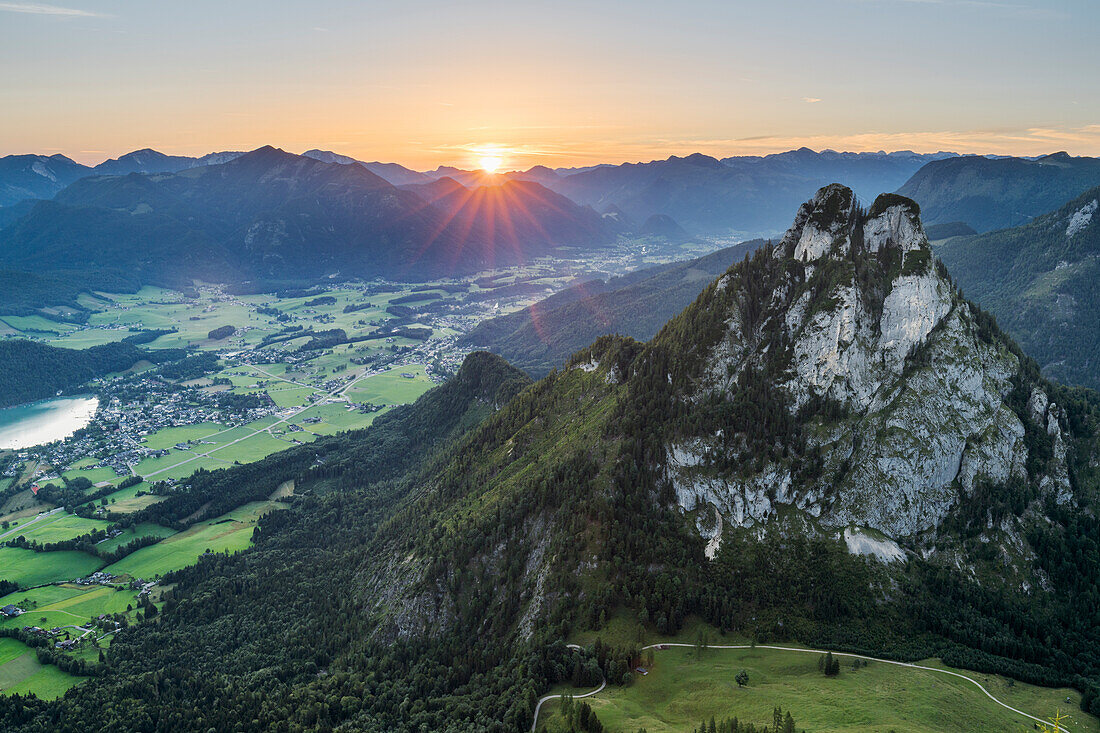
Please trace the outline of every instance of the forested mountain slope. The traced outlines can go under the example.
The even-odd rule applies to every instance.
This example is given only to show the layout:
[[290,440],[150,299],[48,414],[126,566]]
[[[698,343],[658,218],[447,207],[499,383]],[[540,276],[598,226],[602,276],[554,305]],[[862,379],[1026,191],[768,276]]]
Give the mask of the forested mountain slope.
[[1040,365],[1045,375],[1065,383],[1100,388],[1100,269],[1100,187],[1091,189],[1058,209],[1024,226],[990,232],[983,235],[950,239],[936,248],[936,255],[944,262],[963,290],[992,314]]
[[1063,151],[1034,160],[1019,158],[988,158],[980,156],[966,156],[930,162],[919,170],[898,190],[899,194],[912,198],[921,206],[926,225],[964,222],[980,232],[1022,225],[1061,206],[1087,189],[1100,185],[1100,158],[1072,157]]
[[148,358],[148,353],[129,343],[111,343],[80,350],[56,347],[23,339],[0,340],[0,408],[51,397],[58,391],[77,387],[96,377],[127,370],[140,360]]
[[[1049,384],[986,314],[964,300],[933,260],[913,202],[887,194],[864,212],[846,187],[829,186],[804,205],[784,239],[730,268],[648,343],[606,336],[494,411],[502,392],[444,386],[364,434],[319,441],[241,469],[196,475],[165,521],[179,521],[203,501],[237,487],[226,501],[244,501],[293,476],[304,493],[290,510],[263,519],[254,550],[234,558],[212,557],[172,579],[180,582],[159,621],[130,630],[114,641],[101,675],[52,705],[18,698],[0,702],[0,723],[14,730],[334,729],[372,731],[519,731],[529,729],[536,698],[556,681],[629,683],[639,652],[626,647],[571,651],[562,642],[579,629],[601,628],[618,611],[652,634],[673,632],[691,615],[760,640],[785,639],[913,659],[929,656],[1030,681],[1077,686],[1095,712],[1100,671],[1100,559],[1096,539],[1097,397]],[[433,424],[420,409],[434,403],[446,411],[474,404],[482,423],[418,451],[417,429],[396,440],[417,455],[404,479],[372,467],[374,429]],[[452,388],[474,399],[436,400]],[[510,373],[489,355],[474,362]]]

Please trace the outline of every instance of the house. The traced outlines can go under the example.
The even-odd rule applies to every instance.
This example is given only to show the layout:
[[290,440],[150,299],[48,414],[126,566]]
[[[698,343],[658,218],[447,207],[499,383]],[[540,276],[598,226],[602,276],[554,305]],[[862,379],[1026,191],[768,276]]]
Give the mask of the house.
[[10,604],[0,608],[0,614],[6,617],[16,617],[24,613],[25,610]]

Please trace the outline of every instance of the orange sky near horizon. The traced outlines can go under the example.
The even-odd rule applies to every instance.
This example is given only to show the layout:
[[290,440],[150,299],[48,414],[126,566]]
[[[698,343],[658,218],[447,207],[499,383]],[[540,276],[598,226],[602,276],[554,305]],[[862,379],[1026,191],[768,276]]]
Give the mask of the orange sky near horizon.
[[1100,7],[1094,0],[684,0],[676,5],[650,0],[407,2],[328,0],[304,3],[249,0],[135,4],[122,0],[57,0],[53,3],[0,1],[0,154],[60,152],[90,165],[142,147],[185,156],[272,145],[297,153],[314,148],[426,170],[441,165],[475,167],[485,147],[499,148],[504,170],[646,161],[699,152],[717,157],[772,153],[796,148],[1036,155],[1064,150],[1074,155],[1100,155],[1100,45],[1094,42]]
[[524,170],[538,164],[553,168],[586,166],[601,163],[637,163],[700,152],[717,158],[745,155],[764,155],[805,147],[818,151],[829,149],[854,152],[911,150],[920,153],[947,151],[962,153],[1033,156],[1065,150],[1072,155],[1100,156],[1100,125],[1091,130],[1064,131],[1035,129],[1016,132],[992,131],[957,132],[869,133],[844,135],[766,136],[749,139],[693,140],[568,139],[563,136],[555,138],[550,130],[538,141],[527,135],[494,130],[483,142],[454,143],[444,139],[435,144],[413,141],[340,140],[343,136],[319,130],[316,139],[294,132],[271,130],[266,137],[227,135],[228,143],[200,142],[182,145],[165,140],[153,141],[121,139],[97,149],[25,148],[2,150],[3,154],[34,152],[45,154],[61,153],[89,166],[147,146],[167,154],[197,156],[221,150],[250,150],[269,144],[298,154],[315,147],[363,160],[399,163],[415,170],[430,170],[442,165],[470,169],[478,168],[486,154],[501,157],[500,170]]

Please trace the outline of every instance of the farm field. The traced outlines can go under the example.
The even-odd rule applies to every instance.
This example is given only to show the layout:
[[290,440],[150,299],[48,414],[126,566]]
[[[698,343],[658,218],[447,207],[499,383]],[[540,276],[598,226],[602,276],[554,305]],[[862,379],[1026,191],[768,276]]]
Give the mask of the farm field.
[[72,480],[82,477],[87,479],[94,485],[104,481],[112,481],[118,478],[114,471],[108,468],[85,468],[95,463],[93,459],[86,458],[74,463],[60,474],[68,480]]
[[57,542],[74,538],[98,530],[104,530],[110,523],[103,520],[93,519],[86,519],[62,512],[58,512],[30,525],[23,531],[18,531],[6,537],[5,541],[21,536],[25,537],[28,542],[35,541],[41,544]]
[[44,665],[39,663],[35,652],[18,641],[7,638],[0,638],[0,692],[11,694],[19,693],[24,694],[33,693],[42,699],[53,699],[62,695],[67,689],[80,682],[82,678],[63,672],[53,665]]
[[[317,417],[321,419],[321,423],[306,424],[302,425],[306,430],[325,435],[333,434],[345,430],[361,429],[369,426],[376,418],[389,410],[391,406],[386,406],[381,410],[371,413],[361,413],[356,410],[349,410],[345,403],[319,405],[312,407],[302,413],[296,422],[312,417]],[[301,434],[294,435],[300,438]]]
[[[411,365],[392,369],[380,374],[362,379],[349,389],[346,394],[349,399],[356,403],[370,402],[389,405],[411,403],[433,386],[426,376],[425,368],[421,365]],[[401,376],[405,373],[414,375],[412,379]]]
[[[124,489],[120,489],[109,495],[110,507],[111,511],[124,514],[133,512],[163,500],[164,497],[148,494],[149,484],[144,482]],[[138,492],[147,492],[142,496],[137,496]]]
[[214,552],[235,552],[250,547],[253,528],[261,515],[281,506],[278,502],[266,501],[246,504],[220,517],[199,523],[154,545],[140,549],[105,569],[109,573],[149,579],[194,563],[207,550]]
[[144,522],[123,530],[122,534],[110,539],[103,541],[96,545],[97,550],[104,552],[112,551],[128,543],[137,538],[154,536],[161,537],[168,537],[175,533],[173,529],[149,522]]
[[8,628],[35,625],[45,628],[72,625],[83,625],[101,614],[126,613],[128,605],[136,606],[135,593],[127,589],[121,590],[99,585],[83,586],[66,584],[58,586],[50,586],[12,593],[0,599],[0,605],[13,604],[24,609],[25,613],[19,617],[0,620],[0,628]]
[[[988,733],[1031,730],[1033,722],[996,704],[969,682],[942,674],[871,661],[868,666],[853,671],[850,659],[840,656],[842,672],[836,677],[825,677],[818,668],[819,654],[758,648],[738,650],[679,648],[655,651],[653,664],[647,675],[637,674],[629,687],[610,686],[594,697],[586,698],[607,730],[658,733],[689,730],[703,721],[733,717],[760,725],[769,723],[775,705],[793,714],[799,730],[830,733],[937,733],[948,730]],[[1052,716],[1058,709],[1071,714],[1070,731],[1100,732],[1100,721],[1079,712],[1079,694],[1072,690],[1040,688],[993,675],[962,671],[982,683],[997,699],[1041,718]],[[547,731],[565,730],[558,700],[544,704],[545,721],[540,714],[539,727]],[[734,678],[742,669],[748,673],[749,685],[740,689]]]
[[144,443],[147,447],[156,450],[169,448],[178,443],[185,443],[192,440],[201,440],[226,430],[227,426],[214,423],[199,423],[199,424],[168,428],[156,432],[146,436]]
[[34,552],[28,549],[0,546],[0,576],[23,587],[28,587],[73,579],[85,576],[101,567],[102,561],[97,557],[78,551]]

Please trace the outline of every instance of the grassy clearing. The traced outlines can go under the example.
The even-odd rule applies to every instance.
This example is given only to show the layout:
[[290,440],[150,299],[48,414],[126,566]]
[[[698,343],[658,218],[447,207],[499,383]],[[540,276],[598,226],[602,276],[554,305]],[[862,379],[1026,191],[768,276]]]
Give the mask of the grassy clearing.
[[[301,425],[308,430],[325,435],[334,434],[341,431],[365,428],[371,424],[379,415],[384,414],[389,408],[374,413],[361,413],[357,410],[349,410],[345,403],[319,405],[302,412],[302,413],[292,421]],[[321,417],[322,423],[305,424],[301,421],[311,417]]]
[[[762,725],[770,720],[774,705],[792,711],[799,728],[820,733],[934,733],[947,730],[963,730],[976,733],[1032,730],[1032,721],[996,705],[971,683],[954,677],[876,662],[855,671],[843,656],[841,675],[828,679],[818,669],[818,654],[757,649],[734,650],[673,648],[655,652],[653,665],[646,676],[637,675],[631,687],[611,687],[587,700],[609,731],[635,731],[643,727],[651,733],[689,729],[704,719],[732,717]],[[1043,718],[1062,708],[1074,716],[1070,731],[1100,731],[1100,721],[1082,714],[1077,707],[1079,697],[1074,691],[1039,688],[995,676],[970,673],[999,699]],[[557,704],[550,701],[545,730],[561,730]],[[749,687],[739,689],[734,678],[741,669],[749,674]]]
[[293,496],[295,488],[295,481],[293,479],[282,482],[268,498],[269,501],[275,501]]
[[202,522],[157,544],[139,550],[105,569],[116,575],[127,575],[149,579],[193,564],[207,550],[214,552],[236,552],[250,547],[253,528],[261,515],[281,506],[278,502],[265,501],[249,503],[218,518]]
[[26,549],[0,546],[0,578],[14,582],[23,587],[27,587],[69,580],[85,576],[101,567],[102,561],[98,558],[79,551],[35,552]]
[[234,461],[245,463],[257,461],[275,452],[286,449],[288,445],[286,441],[279,440],[266,432],[260,432],[233,445],[215,451],[211,456],[226,462],[223,466]]
[[226,466],[223,462],[207,457],[198,455],[206,450],[182,451],[173,450],[168,456],[143,460],[135,467],[135,471],[142,476],[150,477],[154,480],[162,480],[168,478],[181,479],[191,475],[200,467],[212,470]]
[[277,406],[281,408],[304,406],[309,403],[309,396],[318,392],[310,387],[303,387],[283,382],[279,382],[279,386],[269,386],[268,393]]
[[165,538],[175,534],[175,530],[154,523],[144,522],[125,530],[118,536],[104,541],[96,545],[97,550],[105,552],[114,550],[132,541],[137,538],[154,536]]
[[[419,364],[395,368],[374,376],[368,377],[357,382],[346,394],[352,402],[394,405],[414,402],[417,398],[433,386],[432,382],[427,378],[424,366]],[[415,375],[412,379],[400,376],[404,373]]]
[[[53,506],[39,503],[30,489],[25,489],[12,496],[0,506],[0,520],[12,522],[14,524],[34,517],[45,509]],[[0,530],[0,534],[6,533],[4,530]]]
[[109,495],[108,499],[110,503],[109,507],[113,512],[122,513],[130,513],[146,507],[164,499],[164,497],[146,493],[142,496],[137,496],[138,492],[148,492],[149,484],[145,482],[117,491]]
[[86,519],[76,516],[60,512],[28,526],[25,531],[16,532],[4,539],[12,539],[18,536],[23,536],[29,541],[36,541],[40,543],[51,543],[74,538],[98,530],[105,530],[109,523],[103,520],[91,519]]
[[191,440],[202,440],[227,429],[226,426],[215,423],[198,423],[200,424],[162,429],[147,436],[144,441],[146,447],[155,450],[159,450],[171,447],[178,443],[184,443]]
[[62,695],[68,689],[84,679],[63,672],[51,665],[43,665],[38,662],[35,652],[14,639],[0,638],[0,691],[9,694],[19,693],[24,694],[32,693],[43,699],[54,699]]
[[64,470],[61,474],[66,479],[71,480],[82,477],[88,479],[94,485],[103,481],[113,481],[119,478],[111,468],[91,468],[89,467],[97,462],[91,458],[85,458],[73,464]]

